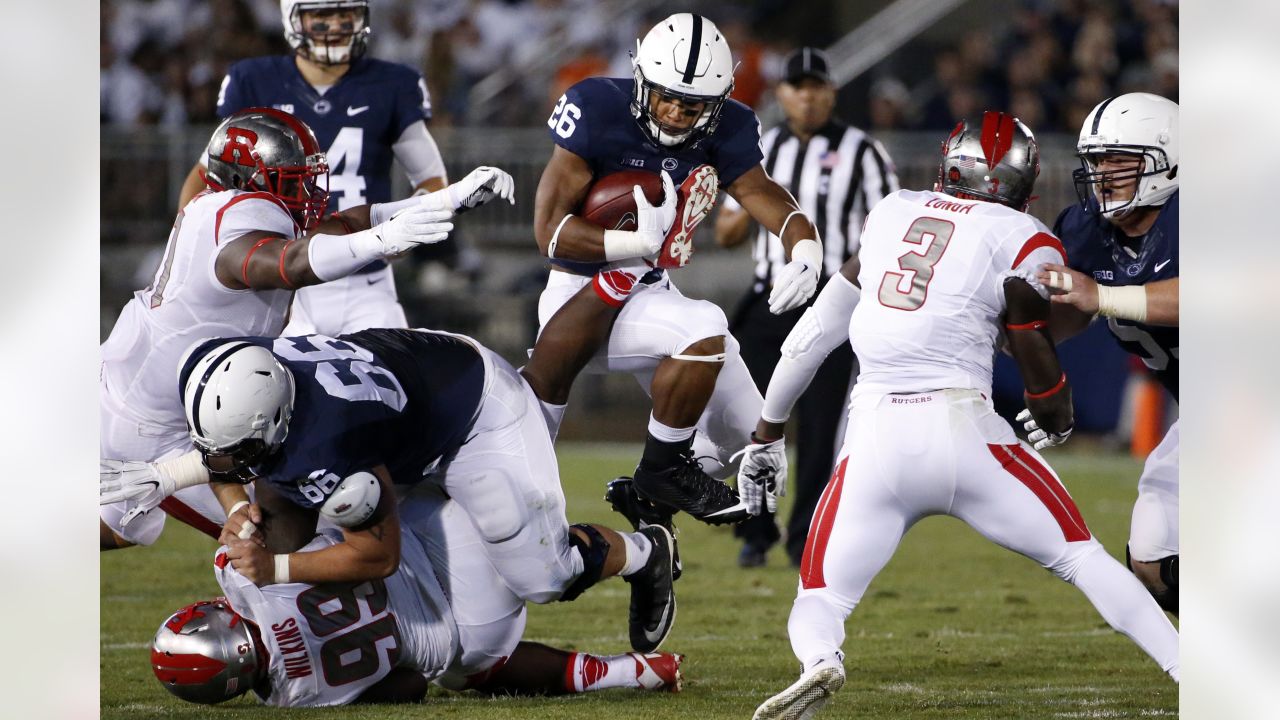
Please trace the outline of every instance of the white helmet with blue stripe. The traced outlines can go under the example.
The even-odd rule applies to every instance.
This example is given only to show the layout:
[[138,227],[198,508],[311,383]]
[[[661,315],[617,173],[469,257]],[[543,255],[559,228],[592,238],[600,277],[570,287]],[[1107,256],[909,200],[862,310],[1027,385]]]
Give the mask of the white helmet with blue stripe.
[[[633,60],[635,91],[630,111],[653,142],[669,147],[698,142],[715,130],[725,103],[734,87],[733,77],[734,65],[729,45],[713,22],[699,15],[688,13],[676,13],[656,24],[638,44]],[[692,124],[682,127],[673,126],[656,117],[653,110],[658,98],[677,100],[688,109],[701,108]]]

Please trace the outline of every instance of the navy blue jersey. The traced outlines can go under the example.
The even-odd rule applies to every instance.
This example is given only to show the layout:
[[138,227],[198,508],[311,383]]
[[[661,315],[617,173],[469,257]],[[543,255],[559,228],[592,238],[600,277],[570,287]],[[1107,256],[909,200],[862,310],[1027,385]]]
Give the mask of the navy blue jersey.
[[338,82],[321,95],[302,76],[292,56],[270,56],[239,61],[231,67],[218,95],[217,114],[223,118],[247,107],[262,106],[277,108],[301,118],[315,133],[321,147],[326,150],[329,167],[330,211],[392,200],[391,189],[392,147],[409,125],[430,119],[430,101],[424,80],[419,72],[406,66],[370,58],[359,58]]
[[[596,178],[615,172],[627,170],[668,171],[677,187],[695,167],[705,164],[715,166],[722,189],[762,161],[759,120],[750,108],[734,99],[725,102],[719,123],[714,132],[693,147],[668,148],[651,141],[631,113],[630,107],[635,89],[634,79],[606,78],[589,78],[570,87],[557,105],[547,123],[553,142],[587,161]],[[552,263],[581,274],[593,274],[605,264],[553,260]]]
[[385,464],[395,484],[414,484],[464,444],[481,402],[485,377],[484,362],[473,344],[452,335],[412,330],[372,329],[335,338],[318,335],[277,338],[252,337],[210,340],[194,353],[181,374],[184,379],[205,350],[229,340],[245,341],[271,349],[295,379],[295,401],[286,439],[279,451],[258,470],[258,480],[268,482],[300,507],[319,508],[342,480],[351,474]]
[[[1097,213],[1096,201],[1091,198],[1088,210],[1076,203],[1063,210],[1055,222],[1054,231],[1065,247],[1070,267],[1091,276],[1100,284],[1110,286],[1140,285],[1178,277],[1178,195],[1176,191],[1163,206],[1153,226],[1142,240],[1137,257],[1130,255],[1115,239],[1113,226]],[[1112,334],[1125,350],[1141,358],[1174,397],[1178,398],[1178,328],[1108,318],[1108,325]]]

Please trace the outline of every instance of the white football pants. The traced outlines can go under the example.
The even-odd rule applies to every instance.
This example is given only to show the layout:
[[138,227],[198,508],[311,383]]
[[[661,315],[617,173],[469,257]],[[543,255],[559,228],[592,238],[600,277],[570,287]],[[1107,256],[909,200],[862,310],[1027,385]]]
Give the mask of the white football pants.
[[1138,496],[1132,514],[1129,550],[1134,561],[1154,562],[1179,553],[1179,426],[1176,420],[1162,440],[1147,458],[1138,486]]
[[801,563],[799,590],[787,625],[794,653],[807,666],[839,650],[844,641],[844,623],[875,576],[890,559],[907,529],[926,516],[944,514],[958,518],[998,545],[1027,556],[1085,593],[1107,622],[1136,643],[1176,680],[1178,671],[1178,633],[1142,585],[1094,539],[1066,489],[1034,450],[1018,440],[1010,426],[995,413],[989,400],[976,390],[949,390],[903,395],[864,393],[854,390],[842,456],[815,512]]
[[[698,423],[694,455],[715,457],[720,466],[705,468],[712,476],[722,479],[735,473],[729,458],[749,442],[763,405],[763,400],[738,352],[738,344],[730,334],[723,310],[712,302],[687,298],[666,278],[652,285],[638,285],[620,311],[607,344],[584,369],[591,373],[623,372],[632,374],[647,394],[651,394],[652,378],[660,360],[682,352],[694,343],[706,338],[721,336],[726,337],[726,358],[718,376],[715,389]],[[591,277],[552,271],[539,301],[539,333],[558,309],[591,281]]]

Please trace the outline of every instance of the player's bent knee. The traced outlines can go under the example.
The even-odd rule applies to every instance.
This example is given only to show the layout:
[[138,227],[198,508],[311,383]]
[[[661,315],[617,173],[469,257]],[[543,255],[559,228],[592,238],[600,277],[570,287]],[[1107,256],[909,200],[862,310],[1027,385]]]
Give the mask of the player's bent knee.
[[582,568],[579,573],[575,568],[574,576],[569,577],[565,589],[558,599],[562,601],[573,601],[587,589],[599,581],[611,545],[596,528],[587,524],[576,524],[571,527],[581,532],[587,537],[587,542],[573,532],[569,536],[573,551],[582,557]]
[[1045,565],[1046,569],[1065,582],[1073,583],[1080,569],[1095,552],[1106,552],[1103,547],[1096,539],[1092,538],[1086,541],[1072,542],[1067,544],[1062,554],[1052,563]]

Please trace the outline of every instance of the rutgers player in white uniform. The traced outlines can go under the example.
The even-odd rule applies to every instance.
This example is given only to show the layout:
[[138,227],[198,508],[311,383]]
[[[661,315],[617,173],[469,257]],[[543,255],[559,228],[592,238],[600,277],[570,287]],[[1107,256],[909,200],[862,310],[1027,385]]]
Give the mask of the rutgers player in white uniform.
[[[359,702],[400,702],[421,700],[430,681],[450,689],[549,694],[584,692],[616,687],[680,691],[682,656],[669,653],[627,653],[610,657],[563,651],[521,640],[527,618],[524,603],[507,587],[481,550],[482,542],[467,513],[454,502],[428,493],[413,496],[401,505],[403,532],[399,570],[383,580],[355,583],[256,585],[234,569],[225,546],[215,554],[215,574],[226,598],[189,605],[168,618],[155,635],[151,657],[153,673],[172,694],[191,702],[218,703],[254,689],[265,704],[283,707],[331,706]],[[319,534],[302,550],[317,551],[342,541],[337,534]]]
[[[310,129],[290,114],[267,108],[250,108],[228,118],[215,131],[209,145],[209,189],[192,200],[179,214],[152,286],[138,292],[126,306],[101,350],[100,411],[102,474],[101,545],[103,549],[153,543],[163,528],[165,512],[151,512],[157,506],[215,537],[225,515],[208,487],[189,487],[208,480],[198,454],[192,450],[175,376],[185,349],[208,337],[279,334],[295,289],[348,275],[369,262],[447,238],[457,198],[478,204],[500,194],[510,199],[510,177],[495,169],[479,169],[454,186],[410,201],[359,207],[317,224],[326,202],[327,164]],[[485,188],[502,185],[501,193]]]
[[[844,622],[909,528],[925,516],[943,514],[959,518],[992,541],[1024,555],[1081,589],[1111,626],[1131,638],[1176,680],[1179,673],[1177,632],[1139,582],[1096,541],[1059,478],[993,409],[990,399],[993,356],[1003,335],[1023,377],[1028,408],[1055,444],[1064,441],[1072,429],[1070,390],[1049,337],[1047,290],[1034,279],[1039,266],[1066,262],[1061,245],[1042,223],[1024,212],[1038,172],[1038,151],[1030,131],[1010,115],[988,111],[980,122],[961,122],[946,141],[937,192],[898,191],[882,200],[868,216],[860,254],[834,277],[783,344],[783,359],[773,374],[756,434],[762,444],[748,448],[739,477],[741,495],[750,504],[771,503],[785,475],[785,455],[774,449],[791,408],[825,355],[848,338],[862,367],[851,400],[844,447],[812,521],[801,565],[799,588],[788,626],[792,647],[805,668],[798,682],[759,706],[755,718],[809,718],[843,683]],[[860,287],[875,295],[860,302]]]

